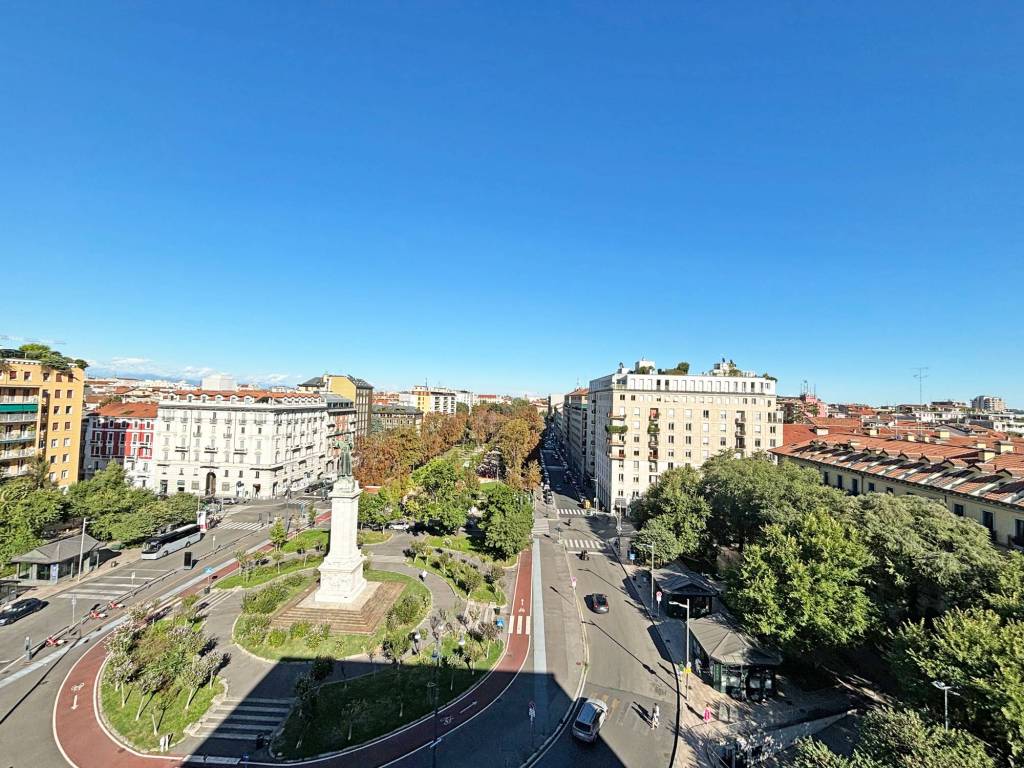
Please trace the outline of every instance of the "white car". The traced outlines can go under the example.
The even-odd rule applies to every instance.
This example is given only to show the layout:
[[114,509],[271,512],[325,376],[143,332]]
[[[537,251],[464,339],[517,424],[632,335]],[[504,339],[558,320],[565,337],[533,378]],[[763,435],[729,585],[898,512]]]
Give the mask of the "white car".
[[412,528],[412,523],[408,521],[402,520],[393,522],[388,527],[393,530],[406,531]]

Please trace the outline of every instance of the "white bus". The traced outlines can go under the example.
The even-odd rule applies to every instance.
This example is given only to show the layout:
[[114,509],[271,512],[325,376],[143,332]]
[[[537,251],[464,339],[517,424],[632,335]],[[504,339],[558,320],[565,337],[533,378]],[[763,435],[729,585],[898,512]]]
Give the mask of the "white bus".
[[202,533],[198,524],[190,524],[178,528],[172,531],[149,538],[144,543],[141,555],[141,559],[157,559],[190,545],[198,543],[202,537]]

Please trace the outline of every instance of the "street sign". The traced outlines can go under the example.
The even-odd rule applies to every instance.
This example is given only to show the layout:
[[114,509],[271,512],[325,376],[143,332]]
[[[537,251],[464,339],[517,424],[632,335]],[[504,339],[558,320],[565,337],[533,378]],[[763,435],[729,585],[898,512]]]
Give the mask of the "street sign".
[[636,560],[636,553],[630,550],[629,555],[629,559],[631,562]]
[[656,592],[655,598],[658,603],[660,603],[662,599],[662,593],[660,590]]

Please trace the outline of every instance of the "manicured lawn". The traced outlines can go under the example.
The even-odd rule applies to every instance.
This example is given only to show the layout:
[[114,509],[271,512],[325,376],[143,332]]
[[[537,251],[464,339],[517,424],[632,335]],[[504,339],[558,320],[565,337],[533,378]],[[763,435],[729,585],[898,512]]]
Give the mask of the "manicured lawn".
[[[294,710],[289,717],[276,747],[288,759],[305,757],[346,748],[380,736],[433,711],[432,688],[427,685],[437,679],[441,706],[452,700],[482,678],[482,671],[490,668],[501,657],[502,643],[491,644],[489,655],[471,671],[462,663],[453,667],[437,669],[431,659],[429,648],[400,667],[362,676],[345,683],[331,683],[320,687],[314,719],[306,724]],[[450,637],[443,643],[447,653],[454,649],[455,639]]]
[[[132,685],[124,707],[121,707],[121,695],[108,680],[105,673],[101,686],[101,706],[105,720],[121,738],[137,749],[154,750],[158,748],[160,736],[169,733],[173,734],[172,742],[178,741],[188,725],[200,719],[208,709],[214,697],[223,691],[223,682],[217,677],[212,686],[204,685],[195,696],[186,711],[185,706],[189,691],[180,691],[170,700],[167,709],[161,714],[159,705],[160,699],[147,702],[142,711],[139,720],[134,720],[140,697],[138,686]],[[153,732],[153,716],[157,718],[157,736]]]
[[369,529],[359,529],[357,536],[357,544],[360,546],[371,546],[387,542],[392,536],[392,531],[377,531]]
[[[283,644],[275,647],[270,645],[265,641],[257,646],[241,641],[237,635],[233,638],[236,643],[252,653],[270,660],[293,659],[311,659],[318,655],[330,655],[338,659],[365,653],[368,648],[379,646],[387,632],[386,624],[382,623],[374,635],[332,634],[322,644],[315,648],[310,648],[305,638],[287,637]],[[405,582],[406,586],[399,600],[407,594],[417,594],[426,597],[426,607],[410,624],[400,629],[410,631],[429,613],[429,590],[412,577],[388,571],[367,570],[364,575],[368,581],[384,582],[389,581]]]
[[486,564],[496,564],[507,567],[515,564],[515,558],[505,559],[498,558],[484,549],[482,540],[477,537],[471,537],[465,534],[445,536],[429,535],[425,540],[430,547],[442,548],[470,555],[480,560]]
[[[444,579],[452,586],[457,595],[465,599],[467,595],[466,591],[456,582],[454,578],[444,572],[433,563],[429,557],[425,563],[424,558],[410,558],[409,563],[415,567],[424,569],[435,574]],[[505,596],[502,590],[496,585],[492,586],[484,582],[467,597],[478,602],[491,602],[501,606],[505,601]]]
[[282,560],[280,567],[273,565],[260,566],[250,571],[247,576],[237,572],[214,583],[215,588],[228,589],[237,587],[250,588],[262,585],[275,579],[280,576],[315,567],[322,562],[324,556],[316,555],[309,555],[305,559],[301,556],[286,560]]
[[283,545],[282,550],[287,553],[294,553],[302,549],[308,552],[314,552],[319,543],[322,552],[326,550],[329,537],[329,532],[316,529],[309,529],[299,533],[289,540]]

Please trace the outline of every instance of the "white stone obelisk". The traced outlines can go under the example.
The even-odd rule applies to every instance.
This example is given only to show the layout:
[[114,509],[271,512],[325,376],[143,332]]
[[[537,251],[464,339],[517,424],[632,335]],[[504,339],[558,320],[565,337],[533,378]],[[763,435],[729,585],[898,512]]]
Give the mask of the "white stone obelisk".
[[343,607],[356,604],[368,585],[363,575],[363,557],[357,545],[358,499],[362,491],[345,461],[342,472],[335,482],[330,495],[332,507],[329,552],[319,568],[321,576],[320,585],[314,596],[314,603]]

